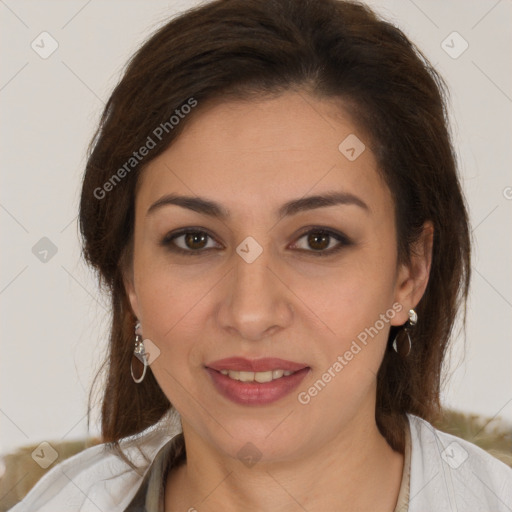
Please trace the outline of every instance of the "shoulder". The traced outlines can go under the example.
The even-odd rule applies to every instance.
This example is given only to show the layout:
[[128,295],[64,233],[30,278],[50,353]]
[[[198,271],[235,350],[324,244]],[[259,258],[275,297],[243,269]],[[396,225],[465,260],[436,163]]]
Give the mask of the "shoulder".
[[426,421],[412,414],[408,414],[411,438],[410,512],[424,512],[428,510],[467,512],[509,511],[512,503],[512,469],[479,447],[465,440],[439,430]]
[[174,411],[169,411],[158,423],[141,433],[121,440],[120,445],[125,455],[139,469],[133,470],[108,444],[102,444],[89,448],[62,462],[42,477],[19,504],[10,510],[12,512],[33,512],[78,511],[82,512],[104,510],[112,512],[121,512],[132,499],[142,482],[144,475],[160,448],[181,431],[178,414]]

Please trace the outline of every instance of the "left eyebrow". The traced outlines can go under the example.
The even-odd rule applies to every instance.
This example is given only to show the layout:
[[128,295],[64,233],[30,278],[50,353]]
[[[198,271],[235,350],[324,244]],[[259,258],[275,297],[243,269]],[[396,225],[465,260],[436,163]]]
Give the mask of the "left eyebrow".
[[281,206],[278,212],[279,217],[289,216],[294,215],[300,212],[314,209],[338,205],[354,205],[359,207],[368,212],[370,211],[368,205],[361,199],[353,194],[345,192],[332,192],[325,194],[306,197],[290,201]]
[[[368,205],[361,199],[353,194],[345,192],[332,192],[321,195],[310,196],[292,200],[285,203],[278,209],[277,214],[280,217],[296,215],[298,213],[305,211],[337,205],[354,205],[359,207],[369,213],[370,211]],[[229,211],[220,204],[206,198],[202,197],[185,196],[173,194],[168,194],[159,199],[149,207],[146,216],[164,206],[171,205],[176,205],[209,216],[220,219],[227,219],[230,215]]]

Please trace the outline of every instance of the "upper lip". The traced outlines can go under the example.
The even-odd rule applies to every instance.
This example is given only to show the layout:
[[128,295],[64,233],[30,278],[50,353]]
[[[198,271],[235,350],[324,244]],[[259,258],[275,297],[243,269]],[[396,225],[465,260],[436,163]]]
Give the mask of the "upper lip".
[[262,372],[280,369],[287,371],[297,371],[307,367],[308,365],[278,358],[274,358],[248,359],[240,357],[231,357],[207,363],[205,366],[217,371],[226,370],[241,371],[258,372]]

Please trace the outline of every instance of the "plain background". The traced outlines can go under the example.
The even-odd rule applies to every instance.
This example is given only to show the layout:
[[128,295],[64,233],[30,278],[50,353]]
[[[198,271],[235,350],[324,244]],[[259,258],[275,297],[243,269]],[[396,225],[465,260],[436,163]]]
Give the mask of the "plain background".
[[[2,64],[0,69],[1,143],[2,167],[0,197],[1,253],[0,296],[1,318],[0,379],[0,453],[19,446],[46,440],[67,440],[86,436],[87,393],[104,354],[108,329],[108,301],[99,293],[94,276],[81,260],[76,217],[86,149],[102,109],[128,58],[154,30],[176,13],[195,5],[197,1],[52,1],[0,0]],[[452,125],[464,188],[469,205],[474,241],[473,277],[468,312],[467,336],[457,332],[448,369],[452,375],[443,392],[444,404],[459,410],[512,420],[512,324],[512,247],[510,223],[512,204],[512,83],[510,52],[511,45],[512,4],[510,0],[447,1],[407,0],[396,1],[376,0],[368,3],[405,31],[444,76],[451,90]],[[58,43],[58,50],[44,60],[30,46],[46,30]],[[37,257],[39,244],[49,250],[46,263]],[[97,424],[92,425],[91,435],[99,433]]]

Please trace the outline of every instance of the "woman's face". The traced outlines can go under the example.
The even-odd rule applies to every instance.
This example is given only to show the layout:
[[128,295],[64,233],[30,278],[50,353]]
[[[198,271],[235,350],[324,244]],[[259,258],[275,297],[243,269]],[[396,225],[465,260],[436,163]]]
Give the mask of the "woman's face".
[[[375,424],[376,375],[383,357],[390,326],[404,324],[409,309],[417,304],[424,288],[417,290],[407,267],[397,265],[394,207],[389,190],[378,174],[376,160],[364,135],[334,103],[298,93],[287,93],[275,99],[211,105],[196,113],[180,137],[143,171],[136,198],[133,273],[125,279],[132,307],[142,325],[143,338],[150,340],[151,368],[162,390],[181,415],[185,434],[191,433],[227,456],[240,457],[250,450],[266,460],[293,460],[339,437]],[[308,198],[338,194],[341,202],[325,206],[321,201],[307,202]],[[190,202],[172,203],[172,198],[191,197]],[[198,199],[217,205],[205,207]],[[262,383],[236,380],[255,378]],[[290,376],[278,370],[295,371]],[[220,361],[240,357],[242,361]]]

